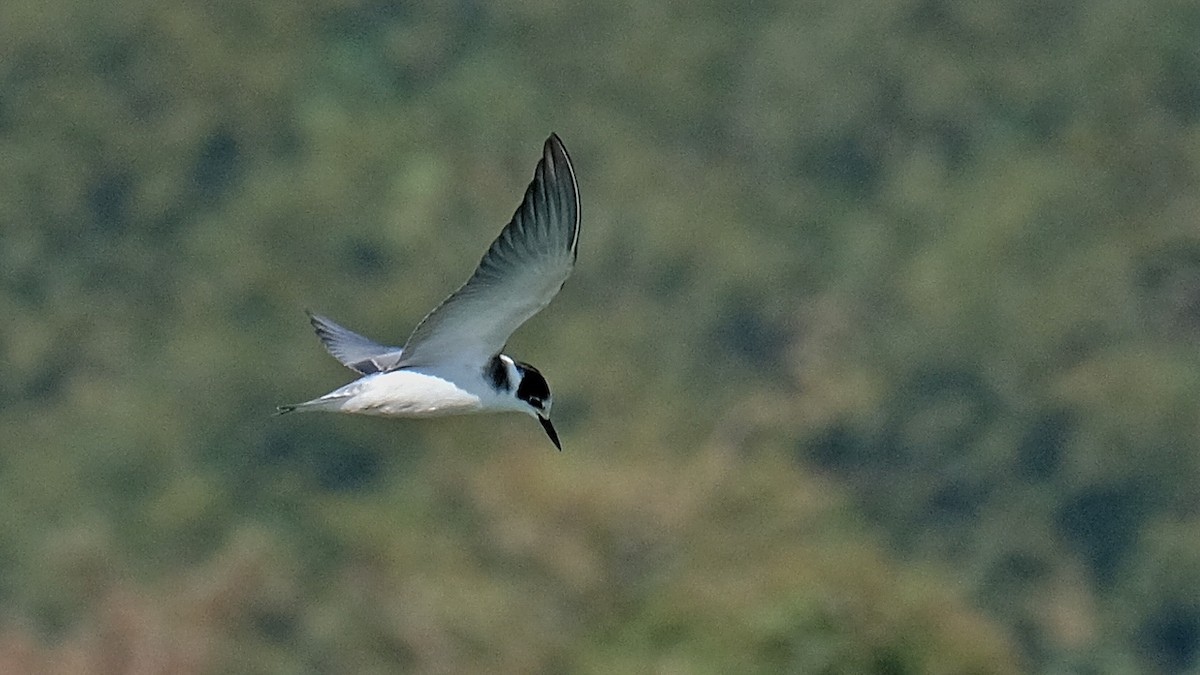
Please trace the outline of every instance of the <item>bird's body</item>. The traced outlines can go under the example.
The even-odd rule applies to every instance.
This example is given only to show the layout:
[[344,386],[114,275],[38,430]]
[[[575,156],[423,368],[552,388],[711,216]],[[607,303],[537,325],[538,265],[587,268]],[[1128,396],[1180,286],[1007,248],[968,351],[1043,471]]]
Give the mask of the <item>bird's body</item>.
[[545,144],[542,157],[520,207],[486,253],[470,279],[419,323],[403,348],[379,344],[324,317],[310,314],[310,321],[327,350],[342,363],[363,376],[317,399],[278,408],[280,412],[323,411],[397,417],[429,417],[470,413],[514,411],[535,415],[556,447],[562,448],[548,417],[552,401],[546,381],[537,370],[500,352],[512,332],[551,301],[573,269],[577,251],[579,218],[578,193],[571,163],[559,138],[552,134]]
[[368,374],[312,401],[288,407],[295,411],[324,411],[395,417],[434,417],[459,414],[524,410],[526,404],[513,396],[508,385],[508,368],[516,369],[515,362],[509,357],[500,354],[497,358],[505,373],[499,389],[487,370],[467,367],[431,369],[406,368]]
[[481,388],[455,383],[463,381],[407,369],[367,375],[319,398],[293,407],[293,411],[324,411],[395,417],[431,417],[479,412],[497,408],[496,403],[504,400],[504,396],[490,396]]

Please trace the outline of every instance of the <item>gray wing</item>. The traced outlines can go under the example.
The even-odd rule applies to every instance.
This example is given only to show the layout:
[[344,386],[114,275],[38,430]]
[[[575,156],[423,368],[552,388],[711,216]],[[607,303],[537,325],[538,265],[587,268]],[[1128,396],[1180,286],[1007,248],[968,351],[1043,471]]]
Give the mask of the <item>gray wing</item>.
[[364,375],[391,369],[400,361],[402,349],[398,347],[382,345],[339,325],[326,317],[308,312],[310,322],[327,351],[344,365]]
[[580,214],[577,185],[569,157],[559,138],[553,134],[545,142],[542,156],[520,206],[485,254],[473,275],[465,284],[425,317],[406,342],[403,355],[396,367],[482,364],[499,352],[516,329],[550,302],[570,275],[576,260]]

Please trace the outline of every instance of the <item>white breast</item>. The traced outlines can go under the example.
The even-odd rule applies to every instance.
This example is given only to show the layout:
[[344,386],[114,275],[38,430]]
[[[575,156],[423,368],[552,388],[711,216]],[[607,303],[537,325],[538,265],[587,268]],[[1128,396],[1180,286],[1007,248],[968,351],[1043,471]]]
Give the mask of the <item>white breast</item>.
[[400,370],[366,376],[321,398],[328,401],[328,409],[349,413],[410,417],[424,417],[479,412],[484,404],[479,395],[469,392],[447,379],[412,370]]

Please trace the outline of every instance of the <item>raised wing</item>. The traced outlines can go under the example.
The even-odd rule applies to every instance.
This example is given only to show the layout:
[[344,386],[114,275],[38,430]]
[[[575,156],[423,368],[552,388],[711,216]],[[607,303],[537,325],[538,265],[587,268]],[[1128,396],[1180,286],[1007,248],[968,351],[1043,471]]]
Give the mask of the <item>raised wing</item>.
[[518,327],[548,304],[558,292],[572,271],[577,253],[579,221],[578,189],[570,160],[560,139],[553,133],[547,140],[533,178],[518,209],[485,254],[472,277],[459,289],[425,317],[406,342],[401,359],[395,367],[483,364],[502,349],[509,337]]
[[400,360],[402,350],[398,347],[382,345],[339,325],[326,317],[308,312],[310,322],[327,351],[345,366],[364,375],[387,370],[395,366]]

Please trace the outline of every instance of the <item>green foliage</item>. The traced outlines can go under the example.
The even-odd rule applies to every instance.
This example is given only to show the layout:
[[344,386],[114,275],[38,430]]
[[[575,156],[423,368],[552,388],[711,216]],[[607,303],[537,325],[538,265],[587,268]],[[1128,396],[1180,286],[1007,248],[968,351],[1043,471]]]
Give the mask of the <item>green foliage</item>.
[[[623,3],[226,3],[54,0],[0,5],[0,429],[5,430],[0,461],[0,672],[171,671],[178,672],[612,671],[877,673],[1190,672],[1200,666],[1195,489],[1200,387],[1200,235],[1197,231],[1200,12],[1189,2],[926,1]],[[395,342],[463,277],[514,206],[547,131],[564,136],[581,177],[584,226],[580,267],[557,302],[513,337],[510,352],[539,364],[552,383],[566,453],[555,455],[530,421],[504,417],[408,422],[328,417],[270,419],[273,404],[312,396],[348,379],[309,335],[301,309],[321,310],[370,335]]]

